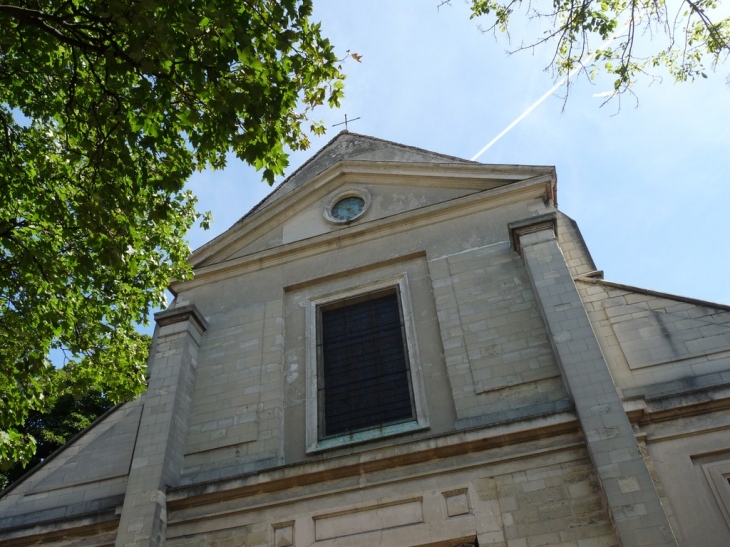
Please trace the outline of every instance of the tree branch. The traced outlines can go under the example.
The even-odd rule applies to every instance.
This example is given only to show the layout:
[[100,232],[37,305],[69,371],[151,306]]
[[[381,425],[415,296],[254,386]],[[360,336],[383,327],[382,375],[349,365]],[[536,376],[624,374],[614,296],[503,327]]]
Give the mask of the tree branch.
[[106,49],[93,44],[83,42],[77,39],[68,36],[56,28],[45,22],[45,20],[49,20],[63,24],[63,21],[53,17],[41,11],[28,9],[15,6],[0,5],[0,16],[5,15],[12,17],[21,22],[26,23],[42,30],[62,42],[68,45],[82,49],[86,51],[92,51],[100,53]]

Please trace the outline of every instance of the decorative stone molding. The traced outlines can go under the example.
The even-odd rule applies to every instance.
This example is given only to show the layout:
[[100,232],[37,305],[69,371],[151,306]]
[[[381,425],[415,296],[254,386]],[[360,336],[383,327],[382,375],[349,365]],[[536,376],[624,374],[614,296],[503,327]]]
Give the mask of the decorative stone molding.
[[[314,291],[307,297],[306,328],[306,431],[307,453],[315,453],[320,451],[392,436],[400,435],[429,428],[429,422],[422,373],[423,375],[416,334],[415,323],[407,275],[403,273],[398,275],[374,280],[368,283],[333,292],[318,294]],[[411,385],[413,400],[414,420],[373,427],[365,430],[324,439],[320,439],[319,416],[320,405],[318,397],[320,381],[317,344],[318,316],[318,307],[334,302],[375,292],[394,288],[398,290],[405,331],[406,352],[409,363]]]
[[443,495],[445,503],[447,516],[450,518],[468,514],[470,513],[470,509],[467,488],[460,489],[446,492],[443,492]]
[[358,534],[381,531],[406,526],[420,524],[425,522],[422,495],[411,498],[394,500],[388,502],[341,510],[313,516],[314,522],[315,541],[321,541],[339,539]]
[[288,521],[286,522],[278,523],[273,525],[274,538],[273,547],[293,547],[294,543],[294,521]]
[[[368,190],[361,186],[348,186],[333,193],[325,202],[323,210],[323,214],[327,221],[336,224],[348,224],[362,217],[368,210],[371,204],[371,196]],[[364,203],[361,210],[352,217],[345,219],[338,218],[333,213],[333,208],[342,200],[351,197],[360,198]]]
[[520,238],[528,234],[539,232],[545,230],[552,230],[553,234],[557,237],[557,214],[554,212],[544,214],[509,223],[508,226],[510,243],[513,249],[520,254],[522,254],[522,244]]
[[160,327],[182,322],[191,320],[192,323],[201,334],[205,332],[208,327],[208,323],[198,309],[193,303],[165,310],[154,314],[154,318],[156,322]]

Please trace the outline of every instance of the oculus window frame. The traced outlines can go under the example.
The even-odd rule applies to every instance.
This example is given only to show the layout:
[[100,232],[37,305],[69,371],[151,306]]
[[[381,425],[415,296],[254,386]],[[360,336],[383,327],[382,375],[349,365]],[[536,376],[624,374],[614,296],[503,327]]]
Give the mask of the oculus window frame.
[[[314,453],[325,450],[426,429],[429,425],[418,346],[408,285],[407,275],[403,273],[396,275],[337,291],[308,298],[306,312],[306,435],[307,453]],[[408,374],[412,413],[410,418],[365,427],[325,436],[323,426],[324,414],[321,399],[323,395],[323,362],[321,353],[318,348],[322,333],[321,312],[346,301],[357,303],[376,299],[393,293],[397,295],[401,321],[406,370]]]
[[[333,224],[346,225],[360,219],[369,210],[372,200],[370,193],[367,189],[361,186],[347,186],[331,194],[325,201],[323,209],[323,214],[326,220]],[[356,198],[362,202],[359,209],[353,210],[350,215],[342,215],[336,209],[339,204],[349,198]]]

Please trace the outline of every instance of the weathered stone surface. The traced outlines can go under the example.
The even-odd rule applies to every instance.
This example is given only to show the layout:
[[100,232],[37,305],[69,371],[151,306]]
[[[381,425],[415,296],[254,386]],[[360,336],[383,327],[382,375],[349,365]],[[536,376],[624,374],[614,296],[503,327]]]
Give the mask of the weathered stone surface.
[[[486,547],[612,547],[730,545],[730,453],[727,441],[730,425],[730,308],[603,282],[575,223],[555,208],[556,174],[552,167],[484,165],[344,132],[228,231],[192,254],[195,279],[174,283],[175,307],[161,314],[150,361],[150,386],[143,398],[116,409],[0,497],[0,544],[27,545],[270,547]],[[324,395],[319,348],[318,310],[347,298],[366,299],[384,289],[398,295],[413,419],[324,438],[320,436]],[[353,184],[370,195],[369,208],[353,222],[332,222],[322,211]]]

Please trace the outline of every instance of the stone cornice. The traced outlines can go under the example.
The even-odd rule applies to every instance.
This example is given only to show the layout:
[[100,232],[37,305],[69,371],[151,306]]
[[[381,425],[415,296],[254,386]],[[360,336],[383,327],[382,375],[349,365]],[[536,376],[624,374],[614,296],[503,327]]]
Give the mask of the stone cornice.
[[541,198],[548,194],[554,180],[552,174],[535,177],[512,184],[393,215],[389,217],[368,222],[360,223],[303,240],[281,245],[234,259],[196,268],[194,279],[183,282],[174,281],[169,289],[175,294],[206,284],[336,250],[429,225],[470,215],[478,212],[516,203],[528,199]]
[[659,291],[647,289],[606,280],[602,278],[603,271],[597,271],[575,277],[574,281],[578,281],[623,290],[629,292],[684,302],[700,306],[705,306],[730,311],[730,305],[726,304],[708,301]]
[[[228,500],[238,500],[254,494],[270,493],[308,484],[317,484],[323,481],[371,473],[399,466],[418,464],[443,458],[457,456],[531,442],[543,438],[547,440],[565,434],[574,434],[578,432],[578,422],[572,412],[563,412],[510,423],[472,429],[416,440],[408,440],[386,446],[344,455],[322,457],[309,461],[261,471],[243,476],[174,488],[168,492],[168,506],[171,511]],[[534,456],[536,452],[560,450],[565,449],[565,442],[561,441],[558,448],[553,446],[516,448],[503,454],[495,454],[491,458],[479,457],[476,464],[463,463],[468,467],[472,465],[483,465],[490,461],[497,462]],[[582,440],[576,446],[583,446]]]
[[194,304],[188,304],[181,306],[168,309],[154,314],[154,319],[159,326],[164,326],[187,321],[191,321],[198,331],[202,334],[207,330],[208,326],[207,322],[203,316]]
[[[707,415],[730,409],[730,383],[726,382],[716,385],[710,385],[695,389],[690,389],[660,396],[637,396],[622,400],[624,409],[632,423],[642,426],[694,416]],[[695,435],[695,431],[682,432],[682,435]]]
[[552,230],[553,234],[557,237],[557,212],[548,213],[532,217],[509,223],[508,227],[511,246],[517,252],[522,254],[522,251],[520,239],[522,236],[544,230]]
[[71,538],[80,538],[116,530],[119,521],[119,517],[114,510],[98,511],[65,519],[57,519],[47,522],[41,522],[30,525],[3,529],[0,533],[0,542],[3,547],[16,547],[47,544]]
[[554,167],[546,166],[417,163],[344,161],[336,164],[316,176],[305,184],[281,195],[277,199],[238,223],[216,238],[193,252],[189,260],[196,267],[206,265],[220,257],[231,245],[245,243],[284,219],[289,218],[305,206],[330,190],[335,180],[342,184],[397,184],[443,188],[471,188],[478,192],[541,176],[548,176],[552,182],[546,190],[547,198],[555,202],[556,178]]

